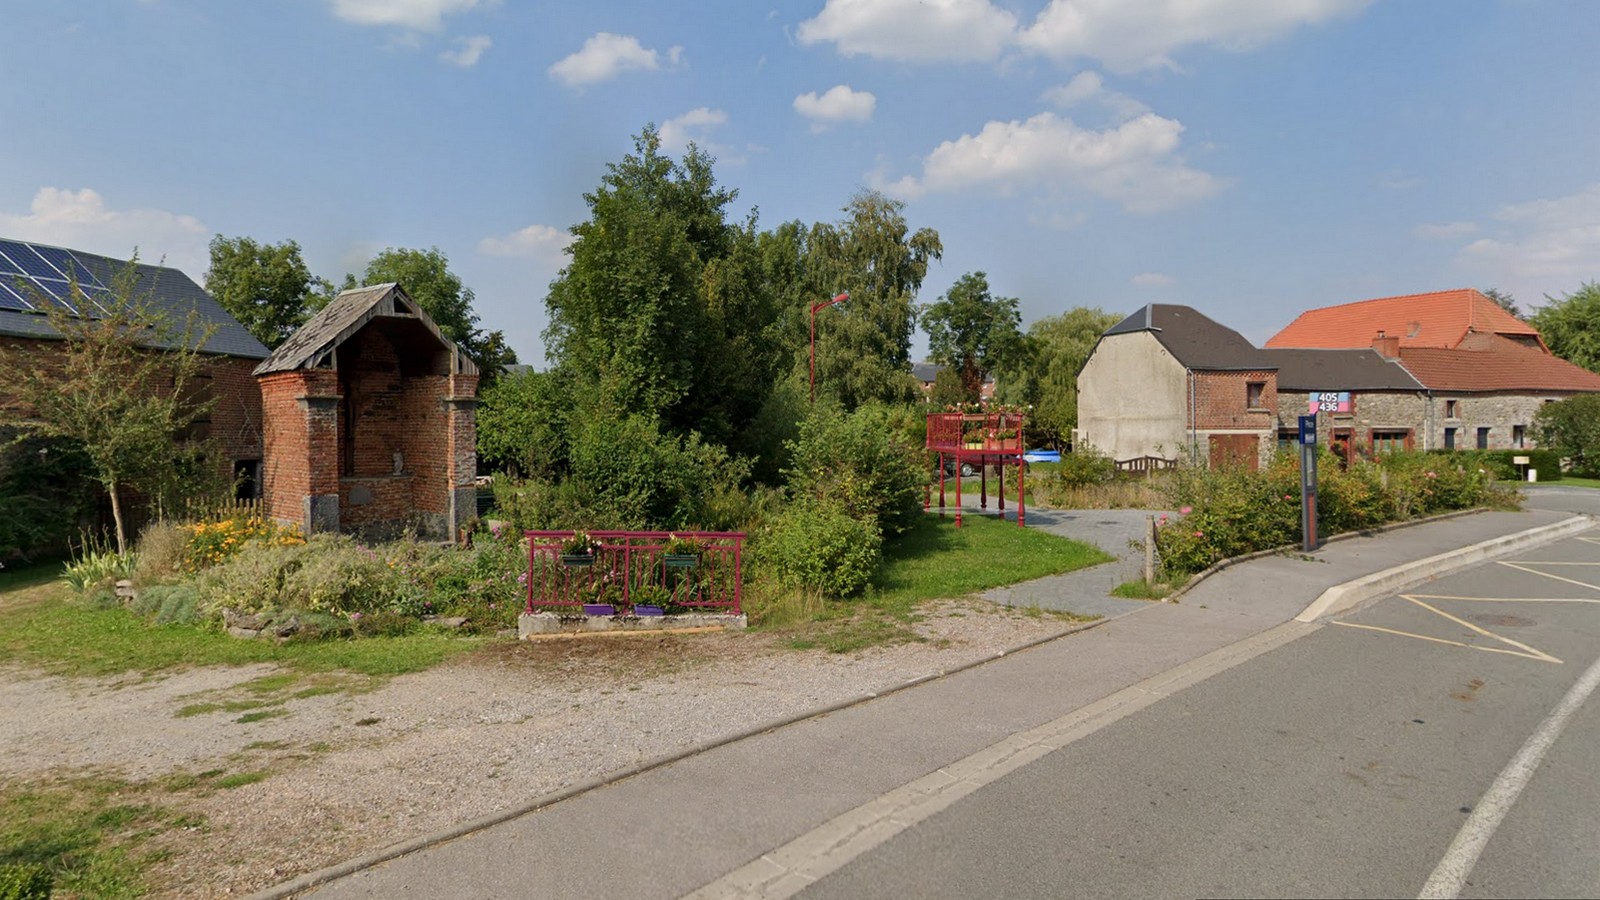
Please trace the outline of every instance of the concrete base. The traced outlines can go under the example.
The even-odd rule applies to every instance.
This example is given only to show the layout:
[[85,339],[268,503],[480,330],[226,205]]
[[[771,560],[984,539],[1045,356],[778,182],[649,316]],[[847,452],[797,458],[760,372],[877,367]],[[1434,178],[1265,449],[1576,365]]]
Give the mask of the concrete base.
[[532,614],[523,613],[519,618],[519,639],[528,639],[551,635],[612,632],[654,632],[715,629],[730,630],[744,630],[747,626],[747,618],[743,615],[692,613],[678,615],[641,617],[621,615],[615,616],[590,616],[576,615],[562,616],[552,613],[544,612]]

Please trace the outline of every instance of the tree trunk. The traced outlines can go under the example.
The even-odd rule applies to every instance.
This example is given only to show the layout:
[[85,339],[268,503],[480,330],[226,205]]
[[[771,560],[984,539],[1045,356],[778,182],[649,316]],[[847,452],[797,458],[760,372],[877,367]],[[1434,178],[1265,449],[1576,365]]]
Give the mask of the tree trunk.
[[119,555],[125,555],[127,551],[125,534],[117,481],[114,477],[107,480],[107,487],[109,491],[114,522],[117,545]]

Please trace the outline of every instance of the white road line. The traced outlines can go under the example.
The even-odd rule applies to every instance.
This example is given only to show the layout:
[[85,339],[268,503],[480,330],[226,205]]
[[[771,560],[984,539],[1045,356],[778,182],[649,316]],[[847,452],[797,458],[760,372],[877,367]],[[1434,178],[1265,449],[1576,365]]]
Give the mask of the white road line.
[[1600,590],[1600,586],[1585,582],[1560,576],[1530,568],[1511,562],[1499,561],[1499,565],[1563,582],[1596,590]]
[[1570,719],[1600,684],[1600,658],[1584,673],[1505,767],[1477,804],[1419,894],[1419,898],[1454,898],[1458,896],[1487,844]]

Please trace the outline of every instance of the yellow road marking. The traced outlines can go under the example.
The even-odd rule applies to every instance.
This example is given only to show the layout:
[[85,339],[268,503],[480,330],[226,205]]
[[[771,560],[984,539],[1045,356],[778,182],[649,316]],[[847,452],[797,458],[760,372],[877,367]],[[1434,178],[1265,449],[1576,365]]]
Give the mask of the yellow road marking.
[[1405,599],[1427,610],[1487,637],[1493,638],[1511,646],[1519,648],[1530,654],[1534,654],[1533,658],[1537,658],[1561,664],[1561,660],[1525,644],[1489,631],[1479,626],[1434,607],[1411,595],[1399,595]]
[[1529,568],[1512,562],[1501,561],[1497,564],[1544,577],[1588,588],[1593,590],[1600,591],[1600,586]]
[[1492,647],[1484,647],[1432,636],[1418,634],[1365,624],[1348,622],[1334,619],[1330,624],[1379,632],[1460,647],[1494,653],[1498,653],[1543,661],[1547,661],[1548,657],[1540,656],[1533,656],[1512,650]]

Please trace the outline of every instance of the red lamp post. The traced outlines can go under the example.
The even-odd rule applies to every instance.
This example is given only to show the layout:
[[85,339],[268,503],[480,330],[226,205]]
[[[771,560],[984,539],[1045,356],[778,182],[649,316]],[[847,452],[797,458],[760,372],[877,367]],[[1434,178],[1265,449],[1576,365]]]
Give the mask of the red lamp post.
[[828,300],[812,305],[810,309],[810,402],[814,403],[815,387],[815,329],[816,313],[822,309],[842,302],[849,299],[849,292],[842,292]]

